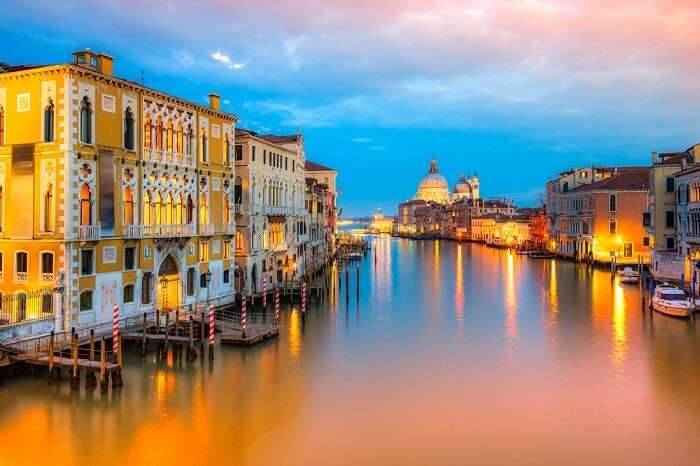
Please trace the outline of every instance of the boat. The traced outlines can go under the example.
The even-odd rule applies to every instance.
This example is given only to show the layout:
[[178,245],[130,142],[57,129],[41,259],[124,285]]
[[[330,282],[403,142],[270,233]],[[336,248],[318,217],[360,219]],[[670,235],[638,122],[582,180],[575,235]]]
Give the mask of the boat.
[[668,315],[678,317],[689,317],[694,310],[691,301],[684,291],[675,286],[665,283],[655,287],[651,305],[653,310]]
[[552,253],[545,251],[537,251],[529,253],[531,254],[528,255],[533,258],[539,259],[543,259],[552,258],[556,256]]
[[533,253],[533,251],[526,250],[520,249],[516,251],[516,254],[521,255],[529,255]]
[[619,273],[620,279],[620,283],[639,283],[640,277],[640,273],[632,268],[630,267],[626,267]]

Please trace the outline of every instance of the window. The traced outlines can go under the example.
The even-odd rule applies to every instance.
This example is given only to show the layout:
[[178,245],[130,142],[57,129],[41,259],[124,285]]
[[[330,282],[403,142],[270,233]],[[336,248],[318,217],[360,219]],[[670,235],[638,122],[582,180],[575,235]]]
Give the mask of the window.
[[53,253],[49,252],[45,252],[41,254],[41,271],[42,275],[47,274],[53,275],[54,271],[54,257]]
[[229,284],[230,282],[230,271],[227,269],[223,271],[223,283],[225,284]]
[[267,152],[265,149],[263,152],[263,164],[266,164],[267,162]]
[[255,161],[256,157],[256,148],[255,146],[251,146],[251,157],[253,162]]
[[201,159],[203,163],[208,163],[208,152],[207,154],[208,146],[207,148],[208,142],[206,133],[202,133],[202,140],[201,145],[202,143],[201,151],[202,157]]
[[84,290],[80,295],[80,311],[88,311],[92,310],[93,304],[93,290]]
[[[124,116],[124,148],[128,150],[135,150],[135,134],[134,127],[135,129],[134,117],[130,107],[127,107]],[[150,121],[149,123],[148,123],[150,128]]]
[[53,204],[52,195],[52,186],[53,185],[49,184],[45,193],[44,192],[43,207],[43,219],[42,231],[47,232],[52,231],[52,208]]
[[230,222],[231,217],[230,212],[230,202],[227,194],[223,198],[223,224],[227,226]]
[[142,278],[142,289],[141,298],[142,304],[147,304],[151,303],[152,299],[152,276],[152,272],[145,272]]
[[18,281],[27,281],[28,265],[28,252],[17,252],[15,258],[15,269],[18,275]]
[[674,178],[672,177],[667,177],[666,180],[666,191],[667,193],[671,193],[675,191],[675,187]]
[[4,145],[5,143],[4,137],[5,135],[5,128],[4,111],[2,106],[0,106],[0,146]]
[[155,147],[158,151],[163,149],[163,126],[162,121],[160,117],[159,116],[156,120],[155,131]]
[[144,128],[144,145],[147,149],[152,147],[152,124],[150,115],[146,115],[145,119]]
[[126,303],[133,303],[134,301],[134,285],[130,284],[129,284],[125,286],[124,285],[123,294],[123,302]]
[[223,246],[224,247],[223,252],[223,258],[225,259],[229,259],[230,257],[231,242],[229,241],[224,241]]
[[208,224],[209,215],[207,202],[207,198],[205,194],[201,192],[199,202],[199,224]]
[[85,183],[81,189],[80,196],[80,225],[92,225],[91,192],[89,186]]
[[207,275],[206,273],[202,273],[200,276],[200,288],[207,288]]
[[187,151],[187,155],[190,155],[194,154],[194,137],[192,127],[188,128],[187,137],[187,142],[186,147]]
[[134,225],[134,208],[133,191],[131,187],[127,186],[124,191],[124,210],[123,214],[124,218],[124,225]]
[[235,249],[238,250],[242,250],[243,248],[243,236],[241,232],[237,228],[235,235]]
[[94,251],[91,249],[81,249],[81,275],[93,275],[93,263]]
[[667,236],[669,237],[666,237],[666,249],[670,250],[674,250],[676,246],[675,245],[675,237],[671,236]]
[[187,272],[186,285],[186,291],[188,296],[193,296],[194,292],[195,274],[195,269],[193,268],[188,268]]
[[651,226],[651,214],[648,212],[644,212],[643,215],[643,222],[642,222],[644,227],[648,227]]
[[616,202],[616,196],[615,194],[611,194],[609,198],[609,211],[612,212],[616,212],[617,203]]
[[648,236],[644,236],[646,237],[643,237],[643,246],[648,247],[650,246],[650,238]]
[[624,246],[624,257],[629,258],[631,258],[633,255],[633,244],[631,243],[625,243]]
[[187,224],[192,224],[193,222],[194,206],[191,195],[188,194],[186,210],[186,218]]
[[202,241],[200,244],[200,261],[207,261],[208,259],[208,245],[206,241]]
[[615,235],[617,233],[616,224],[616,220],[614,219],[610,219],[609,226],[609,232],[611,235]]
[[666,211],[666,227],[669,228],[673,228],[675,224],[675,216],[674,211]]
[[92,144],[92,134],[91,117],[92,113],[90,101],[87,96],[82,99],[80,107],[80,126],[79,130],[80,138],[80,142],[84,144]]
[[167,151],[169,152],[173,152],[174,146],[174,128],[172,120],[169,120],[167,124],[166,141],[167,147]]
[[48,292],[41,295],[41,312],[46,314],[48,313],[52,313],[53,311],[53,293]]
[[44,142],[54,142],[54,131],[55,114],[53,101],[49,99],[48,103],[44,110]]
[[242,161],[243,159],[243,155],[242,144],[241,146],[240,144],[235,146],[235,161]]
[[136,265],[135,263],[136,255],[136,247],[126,247],[124,251],[124,270],[134,270]]

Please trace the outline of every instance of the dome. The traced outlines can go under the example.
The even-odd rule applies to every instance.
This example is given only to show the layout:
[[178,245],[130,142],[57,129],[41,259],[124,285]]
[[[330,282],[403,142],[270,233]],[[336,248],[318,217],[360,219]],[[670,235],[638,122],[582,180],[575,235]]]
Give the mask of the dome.
[[454,188],[454,194],[471,194],[472,190],[471,186],[464,176],[465,175],[461,175],[457,183]]
[[416,194],[416,199],[439,203],[443,204],[449,202],[449,190],[447,180],[438,171],[437,161],[433,159],[430,164],[429,173],[423,178],[419,184],[417,193]]

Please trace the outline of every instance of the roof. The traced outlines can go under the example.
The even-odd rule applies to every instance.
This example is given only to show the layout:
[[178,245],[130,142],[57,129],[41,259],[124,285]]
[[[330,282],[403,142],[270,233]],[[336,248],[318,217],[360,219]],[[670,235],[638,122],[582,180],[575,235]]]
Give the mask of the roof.
[[11,65],[0,61],[0,73],[20,71],[38,68],[45,66],[51,66],[49,65],[30,65],[26,64],[18,65]]
[[645,190],[649,190],[649,175],[650,169],[646,167],[618,167],[617,173],[600,181],[594,183],[581,185],[562,194],[565,195],[594,191],[606,191]]
[[274,144],[295,143],[299,141],[300,135],[274,135],[269,134],[265,135],[256,135],[260,138],[269,142],[276,143]]
[[656,166],[681,165],[682,160],[690,158],[690,155],[688,151],[683,152],[667,153],[658,153],[659,160],[654,164]]
[[334,171],[334,169],[328,167],[309,160],[305,160],[305,165],[304,167],[306,172],[323,171]]

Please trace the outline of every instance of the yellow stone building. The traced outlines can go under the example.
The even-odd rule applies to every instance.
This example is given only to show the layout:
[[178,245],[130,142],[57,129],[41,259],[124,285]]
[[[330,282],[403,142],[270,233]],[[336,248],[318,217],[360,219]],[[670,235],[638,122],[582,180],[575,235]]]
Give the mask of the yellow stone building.
[[109,320],[115,304],[125,313],[139,313],[155,308],[170,308],[213,300],[233,300],[233,255],[235,224],[233,212],[235,127],[237,116],[219,110],[219,97],[212,93],[208,107],[114,76],[112,57],[85,50],[74,53],[72,63],[48,66],[0,67],[0,290],[2,294],[0,323],[16,334],[42,330],[10,325],[35,319],[38,326],[61,329]]

